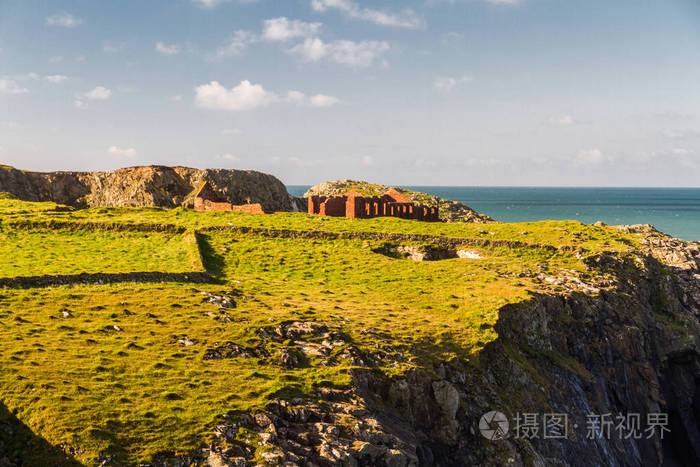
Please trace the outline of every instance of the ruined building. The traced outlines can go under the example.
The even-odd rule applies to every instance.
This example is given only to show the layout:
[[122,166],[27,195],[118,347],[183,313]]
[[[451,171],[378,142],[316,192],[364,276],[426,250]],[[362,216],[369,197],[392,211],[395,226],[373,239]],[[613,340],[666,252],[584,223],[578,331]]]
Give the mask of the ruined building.
[[217,193],[208,182],[204,182],[194,194],[194,209],[198,211],[231,211],[244,212],[258,214],[265,214],[260,203],[237,205],[233,205]]
[[427,206],[415,203],[409,198],[392,188],[381,196],[366,196],[353,190],[339,196],[312,196],[308,198],[308,214],[364,219],[383,216],[434,222],[439,221],[438,206]]

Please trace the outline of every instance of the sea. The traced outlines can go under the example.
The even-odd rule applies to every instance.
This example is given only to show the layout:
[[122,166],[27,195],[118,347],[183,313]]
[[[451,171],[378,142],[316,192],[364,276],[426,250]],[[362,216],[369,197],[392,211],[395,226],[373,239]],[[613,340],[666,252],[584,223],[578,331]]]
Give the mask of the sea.
[[[507,222],[519,222],[545,220],[576,220],[586,223],[601,221],[608,224],[651,224],[657,229],[675,237],[691,241],[700,241],[700,188],[646,188],[542,187],[462,187],[440,186],[405,186],[405,188],[464,203],[478,212],[486,214],[498,221]],[[301,196],[310,186],[290,185],[287,190],[294,196]]]

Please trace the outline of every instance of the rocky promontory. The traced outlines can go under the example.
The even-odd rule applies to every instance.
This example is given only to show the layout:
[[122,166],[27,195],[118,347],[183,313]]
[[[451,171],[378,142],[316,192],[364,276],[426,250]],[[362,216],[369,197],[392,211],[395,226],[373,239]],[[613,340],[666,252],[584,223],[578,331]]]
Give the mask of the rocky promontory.
[[266,211],[291,211],[293,207],[285,186],[280,180],[271,175],[251,170],[207,169],[202,170],[188,167],[144,166],[123,168],[114,171],[94,172],[33,172],[20,170],[6,166],[0,166],[0,192],[7,192],[24,201],[49,201],[78,208],[95,207],[142,207],[151,206],[169,208],[191,205],[193,192],[203,181],[209,181],[217,191],[230,200],[233,204],[260,203]]
[[335,196],[343,194],[350,190],[354,190],[369,196],[378,196],[393,188],[410,198],[414,202],[429,206],[438,206],[441,220],[445,222],[466,222],[481,223],[494,222],[489,216],[479,213],[462,203],[445,199],[425,193],[412,191],[402,188],[391,187],[386,185],[374,184],[365,181],[343,180],[336,180],[315,185],[305,193],[303,197],[318,196]]

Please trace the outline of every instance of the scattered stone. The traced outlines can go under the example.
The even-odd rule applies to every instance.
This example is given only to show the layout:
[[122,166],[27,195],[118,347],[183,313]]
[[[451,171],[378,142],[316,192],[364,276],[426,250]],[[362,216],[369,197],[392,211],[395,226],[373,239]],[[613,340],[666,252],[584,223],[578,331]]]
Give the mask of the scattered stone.
[[197,340],[192,340],[187,337],[188,336],[183,336],[182,338],[178,339],[178,343],[186,347],[192,346],[196,344],[197,342]]
[[296,352],[291,349],[281,349],[280,354],[280,359],[281,363],[284,368],[291,369],[297,368],[301,365],[301,360],[299,356]]
[[266,358],[270,356],[269,352],[262,345],[257,347],[244,347],[230,341],[224,343],[213,348],[207,349],[203,357],[203,360],[212,360],[233,358],[237,357],[254,358]]
[[461,250],[457,250],[457,255],[459,258],[474,259],[482,259],[482,257],[479,252],[468,250],[459,249]]

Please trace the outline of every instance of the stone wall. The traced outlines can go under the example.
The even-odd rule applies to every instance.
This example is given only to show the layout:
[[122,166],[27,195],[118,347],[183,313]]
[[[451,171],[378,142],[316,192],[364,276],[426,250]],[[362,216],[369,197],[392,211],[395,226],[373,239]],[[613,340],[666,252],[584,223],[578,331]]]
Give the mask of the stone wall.
[[262,205],[258,203],[253,204],[237,205],[231,206],[231,210],[237,212],[243,212],[253,214],[266,214],[263,210]]
[[87,273],[64,275],[20,276],[5,278],[0,278],[0,287],[19,288],[51,287],[72,284],[105,284],[127,282],[177,282],[206,283],[211,282],[212,278],[207,272],[172,273],[166,272],[130,272],[128,273]]
[[194,209],[198,211],[232,211],[232,204],[227,202],[217,202],[203,199],[199,197],[195,199]]
[[349,192],[342,196],[309,196],[308,201],[308,213],[314,215],[345,217],[352,219],[365,219],[377,217],[395,217],[432,222],[439,222],[439,208],[435,206],[424,206],[411,202],[408,198],[394,190],[394,193],[390,192],[381,196],[364,196],[355,192]]

